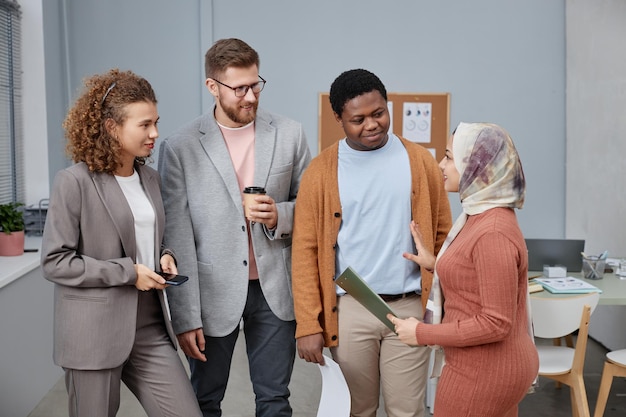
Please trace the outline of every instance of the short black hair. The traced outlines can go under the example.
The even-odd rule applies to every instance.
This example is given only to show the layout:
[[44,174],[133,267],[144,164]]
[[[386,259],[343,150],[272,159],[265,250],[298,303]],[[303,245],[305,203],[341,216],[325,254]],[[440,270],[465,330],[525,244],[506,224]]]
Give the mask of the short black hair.
[[338,116],[341,116],[346,102],[360,95],[373,91],[379,91],[383,98],[387,101],[387,93],[385,87],[379,78],[371,72],[364,69],[353,69],[344,72],[337,77],[331,85],[329,97],[332,109]]

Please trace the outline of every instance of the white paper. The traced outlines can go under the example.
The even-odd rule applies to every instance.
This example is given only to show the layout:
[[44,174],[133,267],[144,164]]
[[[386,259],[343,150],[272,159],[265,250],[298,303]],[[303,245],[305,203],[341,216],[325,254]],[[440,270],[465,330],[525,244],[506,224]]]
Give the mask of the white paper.
[[403,136],[412,141],[420,143],[431,143],[431,137],[432,103],[412,102],[405,102],[403,105]]
[[322,388],[319,407],[317,413],[317,417],[349,417],[350,413],[350,395],[348,387],[342,372],[338,364],[324,354],[325,366],[318,365],[322,376]]

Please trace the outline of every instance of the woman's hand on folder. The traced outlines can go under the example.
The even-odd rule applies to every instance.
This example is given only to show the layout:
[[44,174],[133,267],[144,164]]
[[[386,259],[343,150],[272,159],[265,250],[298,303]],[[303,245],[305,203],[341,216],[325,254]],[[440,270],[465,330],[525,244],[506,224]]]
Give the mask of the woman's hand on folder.
[[416,248],[416,254],[409,253],[407,252],[403,253],[403,257],[416,263],[422,268],[432,272],[434,270],[436,258],[424,245],[422,235],[419,229],[419,225],[412,221],[411,220],[410,228]]
[[399,338],[401,342],[411,346],[418,346],[418,343],[416,335],[416,329],[419,322],[416,318],[412,317],[405,319],[401,319],[390,314],[388,314],[387,317],[395,327],[395,331]]
[[321,332],[313,335],[304,336],[297,339],[297,346],[299,357],[308,362],[316,363],[321,365],[325,365],[324,357],[322,353],[324,342],[324,340]]

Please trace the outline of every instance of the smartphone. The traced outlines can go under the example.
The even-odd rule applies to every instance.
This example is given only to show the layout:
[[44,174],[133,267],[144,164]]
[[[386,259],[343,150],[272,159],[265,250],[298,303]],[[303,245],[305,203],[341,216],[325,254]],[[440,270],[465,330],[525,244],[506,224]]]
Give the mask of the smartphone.
[[187,281],[189,279],[188,276],[174,274],[163,272],[157,272],[157,275],[158,274],[165,278],[166,282],[164,282],[168,285],[172,285],[175,286],[180,285]]

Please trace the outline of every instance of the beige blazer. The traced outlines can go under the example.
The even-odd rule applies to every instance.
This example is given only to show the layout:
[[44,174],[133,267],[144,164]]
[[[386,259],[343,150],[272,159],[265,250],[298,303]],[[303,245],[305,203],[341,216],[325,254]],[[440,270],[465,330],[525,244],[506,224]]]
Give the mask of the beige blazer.
[[[118,367],[128,357],[135,340],[138,294],[134,267],[136,247],[133,215],[124,195],[113,175],[89,172],[85,164],[80,163],[58,172],[53,185],[43,238],[41,263],[44,277],[55,283],[54,326],[54,363],[65,368],[97,370]],[[157,172],[149,167],[136,166],[144,189],[155,211],[155,259],[158,264],[164,227],[164,212],[160,192],[160,180]],[[168,333],[175,347],[175,338],[167,316],[163,291],[158,291]]]

